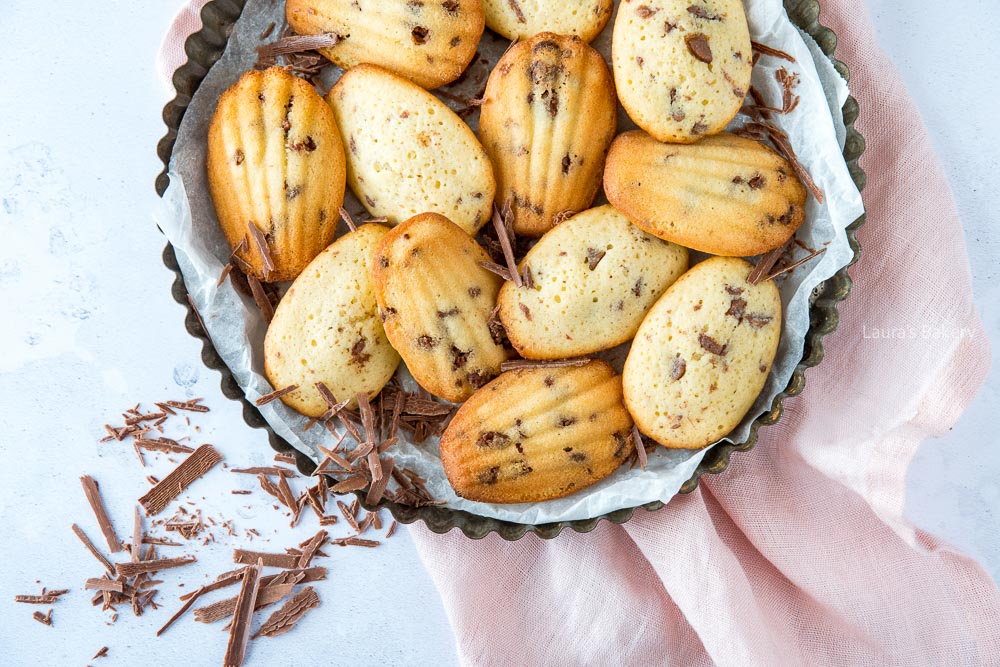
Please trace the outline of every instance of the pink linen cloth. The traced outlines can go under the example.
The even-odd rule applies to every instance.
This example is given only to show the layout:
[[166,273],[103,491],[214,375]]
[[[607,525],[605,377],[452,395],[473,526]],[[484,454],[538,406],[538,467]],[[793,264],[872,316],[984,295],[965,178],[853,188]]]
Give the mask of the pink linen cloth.
[[[454,631],[461,662],[476,665],[926,665],[1000,665],[1000,592],[979,564],[910,524],[903,517],[906,471],[919,443],[950,428],[981,385],[990,364],[989,345],[974,308],[962,230],[947,183],[913,102],[876,39],[862,0],[824,0],[821,21],[840,36],[836,55],[852,69],[851,88],[862,109],[857,125],[869,145],[860,163],[869,176],[864,198],[869,216],[859,235],[864,257],[850,272],[856,286],[840,307],[840,328],[825,340],[826,360],[808,373],[805,394],[787,401],[781,422],[764,430],[754,451],[735,455],[725,474],[703,476],[699,489],[652,514],[641,510],[623,527],[603,522],[589,535],[567,532],[548,542],[530,535],[512,544],[492,535],[474,542],[455,532],[439,537],[418,524],[410,529],[421,557],[438,588]],[[177,16],[157,62],[166,79],[184,60],[182,39],[201,25],[196,13],[205,0],[194,0]],[[873,338],[873,332],[914,331],[914,337]]]

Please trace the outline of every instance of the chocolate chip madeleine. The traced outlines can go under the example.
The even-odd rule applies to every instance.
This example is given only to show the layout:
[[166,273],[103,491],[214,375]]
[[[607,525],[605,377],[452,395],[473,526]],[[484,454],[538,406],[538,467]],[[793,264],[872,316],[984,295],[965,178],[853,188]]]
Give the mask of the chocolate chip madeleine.
[[548,500],[580,491],[610,475],[633,454],[632,420],[622,403],[622,379],[606,362],[594,360],[582,366],[526,368],[508,371],[476,393],[463,405],[445,431],[440,442],[441,458],[449,481],[457,494],[470,500],[494,503],[515,503]]
[[208,131],[207,167],[210,190],[223,233],[246,271],[263,282],[290,281],[333,240],[345,186],[345,156],[332,111],[310,84],[277,66],[267,70],[246,72],[238,82],[221,95]]

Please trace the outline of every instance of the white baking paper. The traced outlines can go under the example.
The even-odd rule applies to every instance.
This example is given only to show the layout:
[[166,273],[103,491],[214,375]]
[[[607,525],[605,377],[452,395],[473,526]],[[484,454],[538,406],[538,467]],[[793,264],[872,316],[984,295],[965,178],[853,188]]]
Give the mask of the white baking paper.
[[[734,443],[746,439],[751,421],[769,408],[775,395],[785,387],[801,357],[808,325],[810,301],[814,288],[850,261],[853,255],[844,229],[864,212],[860,196],[841,155],[845,134],[840,110],[848,95],[847,85],[811,40],[790,22],[779,0],[745,0],[752,39],[793,55],[796,64],[763,55],[754,69],[753,84],[771,105],[780,107],[781,91],[773,72],[781,66],[799,75],[799,107],[791,114],[773,119],[788,135],[797,155],[827,198],[822,206],[810,196],[806,219],[796,237],[810,248],[827,247],[826,252],[779,281],[785,315],[782,336],[774,367],[760,398],[730,438]],[[205,165],[207,127],[219,95],[254,65],[260,35],[272,20],[283,26],[283,4],[267,0],[250,0],[234,30],[222,59],[211,69],[188,107],[176,143],[170,168],[171,183],[153,217],[174,247],[187,288],[218,351],[251,401],[273,390],[263,374],[263,341],[266,325],[252,300],[238,293],[229,282],[216,286],[230,252],[217,223],[207,184]],[[439,459],[436,437],[417,445],[403,439],[390,452],[397,464],[425,476],[429,491],[449,507],[508,521],[532,524],[589,518],[654,501],[668,502],[693,472],[707,450],[693,452],[658,449],[650,454],[647,470],[622,468],[604,481],[567,498],[524,505],[491,505],[458,498],[448,484]],[[330,445],[331,437],[324,429],[303,430],[307,420],[276,400],[260,410],[277,434],[318,462],[317,444]],[[490,69],[509,44],[487,30],[480,45],[480,54],[462,79],[444,90],[467,99],[480,95]],[[593,46],[609,58],[613,22],[609,24]],[[362,206],[349,193],[345,205],[359,220],[367,217]],[[620,368],[627,346],[623,346],[605,356]],[[621,111],[620,130],[635,127]],[[329,68],[329,86],[340,75],[336,68]],[[412,379],[403,368],[404,384],[412,388]],[[476,129],[476,115],[465,118]],[[463,104],[445,98],[453,109]]]

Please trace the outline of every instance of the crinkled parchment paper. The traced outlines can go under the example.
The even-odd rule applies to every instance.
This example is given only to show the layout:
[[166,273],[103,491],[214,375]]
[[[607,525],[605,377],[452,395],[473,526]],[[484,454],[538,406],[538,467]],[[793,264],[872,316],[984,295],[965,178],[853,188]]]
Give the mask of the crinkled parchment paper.
[[[783,66],[799,75],[800,104],[793,113],[773,119],[789,136],[799,158],[826,196],[824,205],[809,197],[806,222],[796,236],[806,246],[828,250],[779,282],[785,315],[783,333],[773,370],[758,401],[729,439],[737,443],[747,437],[752,420],[768,409],[775,395],[785,387],[801,357],[809,320],[810,296],[816,286],[850,261],[852,254],[844,229],[864,212],[860,196],[841,155],[845,134],[840,110],[848,95],[846,84],[808,36],[800,32],[788,19],[779,0],[745,0],[752,39],[794,55],[796,64],[763,55],[753,71],[753,83],[771,106],[781,106],[781,91],[773,72]],[[184,117],[171,162],[171,183],[153,217],[174,247],[187,286],[217,350],[251,401],[273,390],[263,374],[263,343],[266,325],[252,300],[235,291],[230,282],[215,286],[231,251],[219,229],[208,190],[205,169],[207,127],[219,95],[254,64],[260,35],[272,20],[283,26],[283,4],[267,0],[250,0],[233,31],[226,52],[202,82]],[[414,470],[429,480],[428,489],[450,507],[513,522],[536,523],[583,519],[657,500],[667,502],[691,475],[706,451],[671,451],[661,448],[650,454],[647,470],[622,468],[604,481],[570,497],[541,503],[517,505],[490,505],[457,498],[448,484],[439,459],[436,437],[416,446],[404,439],[390,451],[398,465]],[[316,444],[329,444],[331,436],[319,427],[304,432],[305,419],[276,400],[260,409],[277,434],[317,461]],[[464,78],[445,89],[451,94],[472,99],[482,93],[489,70],[509,44],[487,30],[479,54]],[[608,58],[613,22],[609,24],[593,45]],[[349,192],[345,206],[360,220],[368,216]],[[620,130],[633,127],[626,115],[620,112]],[[329,67],[329,86],[340,72]],[[475,129],[477,117],[473,115],[465,118]],[[611,354],[620,361],[625,348]],[[445,99],[455,109],[464,105]],[[413,380],[401,369],[410,388]]]

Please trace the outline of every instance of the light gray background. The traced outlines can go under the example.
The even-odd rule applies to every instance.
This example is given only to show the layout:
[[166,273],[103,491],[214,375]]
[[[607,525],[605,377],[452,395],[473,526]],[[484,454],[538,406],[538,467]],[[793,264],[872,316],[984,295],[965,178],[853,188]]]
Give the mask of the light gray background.
[[[0,5],[0,23],[9,35],[0,45],[0,348],[0,445],[7,471],[0,488],[0,522],[5,532],[0,581],[0,645],[4,664],[85,664],[103,644],[112,648],[105,665],[141,660],[164,663],[218,664],[226,643],[218,627],[184,621],[159,640],[152,635],[176,606],[177,582],[197,583],[207,574],[227,570],[232,540],[201,550],[195,571],[164,573],[160,599],[167,608],[138,619],[125,612],[113,628],[78,589],[100,570],[68,531],[74,520],[99,539],[77,481],[81,471],[97,476],[122,534],[131,523],[130,504],[146,487],[131,449],[95,443],[102,425],[134,401],[199,395],[214,409],[198,419],[197,441],[213,442],[233,464],[264,464],[269,457],[264,434],[245,427],[236,404],[220,395],[217,374],[200,365],[200,346],[182,327],[183,310],[168,297],[173,276],[161,264],[162,239],[152,229],[153,181],[160,168],[153,149],[164,130],[159,118],[166,96],[153,70],[154,55],[177,2],[123,3],[34,2],[7,0]],[[1000,94],[989,80],[1000,58],[1000,6],[993,0],[954,3],[945,14],[905,0],[868,0],[880,37],[916,98],[952,184],[965,225],[978,307],[995,346],[1000,342],[1000,225],[997,217],[1000,140],[994,117]],[[447,619],[404,529],[379,549],[331,549],[331,579],[318,586],[324,604],[290,634],[253,643],[252,664],[451,664],[456,659]],[[923,445],[909,475],[907,515],[916,523],[982,560],[995,578],[1000,577],[1000,531],[994,509],[1000,500],[1000,454],[991,437],[1000,400],[1000,373],[994,365],[985,387],[952,433]],[[251,481],[217,470],[191,489],[191,497],[247,526],[265,526],[262,551],[291,546],[316,529],[313,523],[292,534],[280,514],[265,505],[246,508],[246,497],[228,494],[231,488],[249,488]],[[13,594],[35,592],[40,585],[77,588],[54,608],[55,627],[45,627],[30,619],[33,608],[11,603]],[[150,472],[161,474],[171,466],[164,461]]]

